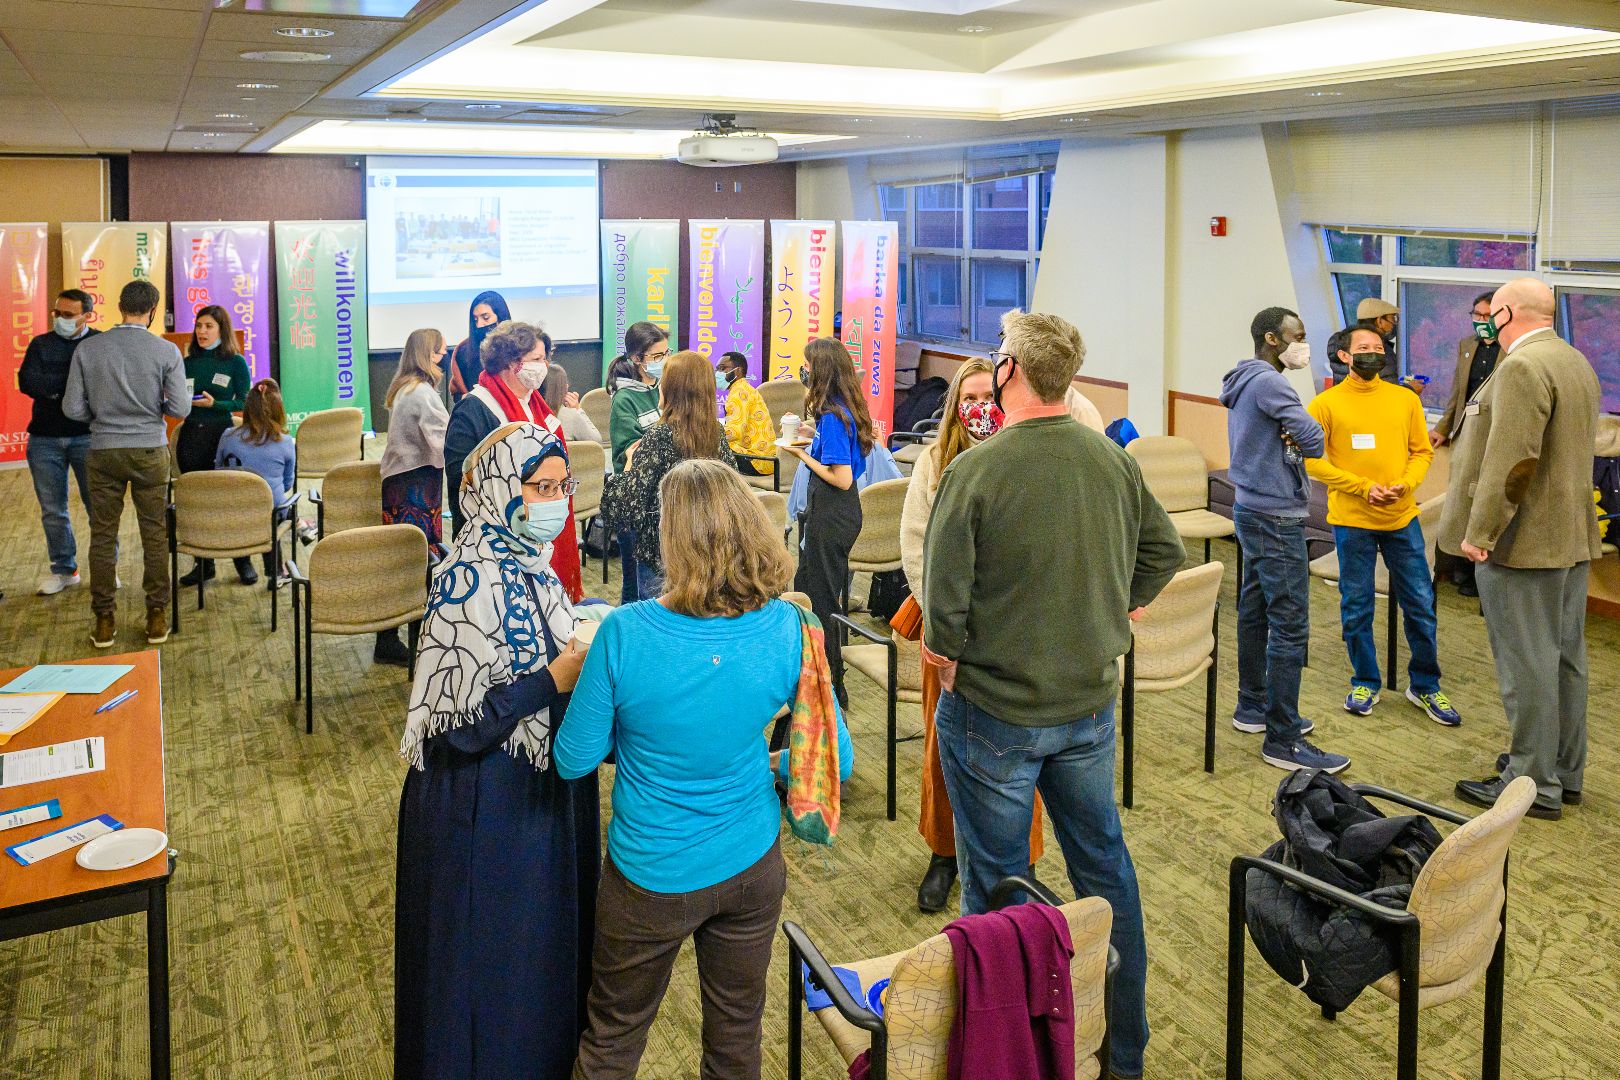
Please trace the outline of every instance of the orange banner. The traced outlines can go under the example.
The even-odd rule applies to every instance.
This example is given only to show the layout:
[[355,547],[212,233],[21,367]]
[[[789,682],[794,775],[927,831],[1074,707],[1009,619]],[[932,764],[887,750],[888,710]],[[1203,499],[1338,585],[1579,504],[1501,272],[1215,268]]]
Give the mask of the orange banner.
[[26,456],[27,430],[33,402],[19,392],[18,371],[30,340],[49,328],[48,313],[49,291],[46,285],[47,227],[44,223],[17,224],[0,224],[0,272],[4,273],[3,315],[6,334],[4,348],[0,352],[5,366],[0,381],[0,462],[20,461]]
[[773,380],[797,378],[805,346],[809,341],[832,334],[837,299],[834,287],[836,268],[836,244],[834,223],[827,221],[771,221],[771,330],[768,378]]

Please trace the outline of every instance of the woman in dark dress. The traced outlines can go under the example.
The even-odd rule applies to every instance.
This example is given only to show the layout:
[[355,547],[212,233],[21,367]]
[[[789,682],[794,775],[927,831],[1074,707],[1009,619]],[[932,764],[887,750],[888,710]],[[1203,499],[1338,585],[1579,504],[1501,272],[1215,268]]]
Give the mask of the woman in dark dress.
[[458,401],[478,383],[480,375],[480,351],[483,340],[494,327],[511,319],[509,306],[500,293],[490,290],[476,295],[469,308],[469,336],[457,345],[452,354],[450,369],[450,387],[452,402]]
[[458,486],[468,521],[434,578],[401,752],[409,764],[400,807],[396,912],[395,1080],[555,1080],[570,1075],[583,1024],[600,859],[598,790],[595,773],[567,782],[558,775],[551,758],[553,731],[560,724],[585,654],[572,640],[578,618],[550,565],[554,538],[566,525],[572,483],[562,442],[532,423],[512,423],[498,428],[468,456],[467,484]]

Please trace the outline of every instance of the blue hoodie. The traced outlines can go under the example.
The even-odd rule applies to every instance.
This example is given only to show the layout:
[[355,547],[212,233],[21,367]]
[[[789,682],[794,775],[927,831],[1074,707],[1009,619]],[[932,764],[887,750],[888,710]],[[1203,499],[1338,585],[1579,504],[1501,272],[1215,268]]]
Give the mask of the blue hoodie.
[[1229,475],[1236,492],[1235,504],[1252,511],[1283,517],[1303,517],[1308,514],[1309,484],[1303,463],[1293,464],[1286,460],[1281,435],[1286,432],[1307,459],[1324,456],[1325,438],[1322,427],[1307,413],[1290,381],[1268,362],[1253,358],[1242,361],[1224,376],[1219,401],[1228,408],[1230,466]]

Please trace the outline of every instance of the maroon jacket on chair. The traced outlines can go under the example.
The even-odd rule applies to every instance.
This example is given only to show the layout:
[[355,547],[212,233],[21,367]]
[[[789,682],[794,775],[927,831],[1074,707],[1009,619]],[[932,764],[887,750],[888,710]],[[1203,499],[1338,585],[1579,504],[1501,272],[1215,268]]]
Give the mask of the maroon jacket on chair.
[[943,930],[951,942],[959,992],[959,1003],[948,1046],[947,1080],[1073,1080],[1075,1073],[1075,1024],[1071,978],[1072,941],[1064,914],[1051,906],[1031,903],[955,920]]

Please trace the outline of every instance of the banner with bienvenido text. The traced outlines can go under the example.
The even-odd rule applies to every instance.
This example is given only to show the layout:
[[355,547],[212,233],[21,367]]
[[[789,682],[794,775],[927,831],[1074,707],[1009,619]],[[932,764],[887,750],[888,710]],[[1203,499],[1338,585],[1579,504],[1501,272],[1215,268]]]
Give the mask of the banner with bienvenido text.
[[688,222],[688,267],[689,289],[688,348],[698,351],[714,364],[724,352],[740,352],[748,361],[748,381],[756,386],[762,381],[764,269],[764,222],[760,220],[692,220]]
[[0,463],[24,460],[33,401],[19,392],[17,374],[30,340],[51,328],[47,312],[52,294],[46,283],[47,263],[47,225],[43,223],[0,223],[0,271],[5,277],[0,292],[0,318],[4,319],[5,341],[0,350]]
[[895,296],[898,285],[897,255],[899,227],[892,221],[864,222],[842,222],[844,254],[842,282],[842,339],[856,363],[867,404],[880,438],[886,440],[894,424]]
[[772,380],[797,378],[805,346],[811,340],[831,334],[836,299],[834,295],[836,244],[834,225],[831,221],[771,221],[771,329],[768,379]]
[[604,382],[611,362],[624,351],[625,331],[637,321],[648,321],[667,331],[673,343],[679,340],[678,298],[679,220],[605,220],[600,223],[601,233],[602,344]]
[[268,291],[270,235],[268,222],[171,222],[174,290],[175,332],[188,333],[194,329],[197,311],[214,305],[224,309],[234,329],[242,332],[244,353],[255,381],[271,373],[267,324],[271,316]]
[[63,288],[79,288],[93,296],[94,308],[89,324],[92,328],[104,330],[121,322],[117,306],[122,289],[133,279],[150,280],[159,290],[159,303],[150,328],[151,332],[160,335],[166,331],[166,249],[167,227],[164,223],[134,222],[96,222],[92,223],[63,223],[62,228]]
[[274,223],[277,277],[280,380],[290,428],[314,411],[354,406],[363,410],[363,426],[371,429],[367,336],[365,223],[361,221],[295,221]]

